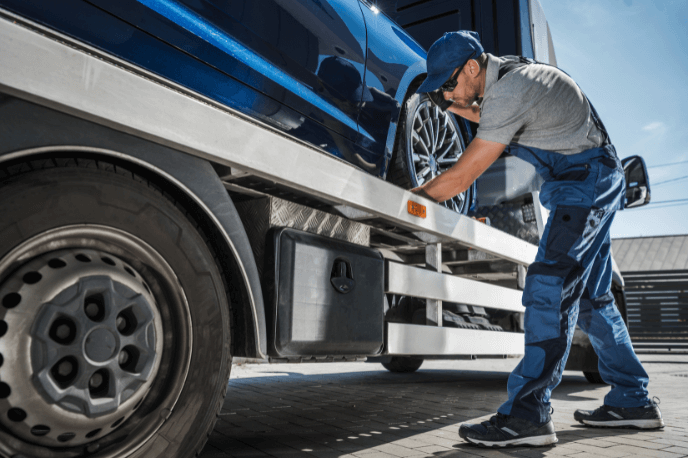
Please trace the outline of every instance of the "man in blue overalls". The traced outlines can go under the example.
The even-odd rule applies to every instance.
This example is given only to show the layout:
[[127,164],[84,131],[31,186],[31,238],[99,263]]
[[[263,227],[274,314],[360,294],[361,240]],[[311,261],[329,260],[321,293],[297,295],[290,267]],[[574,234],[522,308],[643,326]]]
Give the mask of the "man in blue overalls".
[[561,381],[576,323],[587,333],[598,356],[600,376],[612,387],[602,406],[594,411],[575,411],[574,418],[585,425],[609,427],[660,428],[664,425],[658,406],[647,397],[648,376],[634,352],[626,327],[613,301],[611,286],[610,227],[616,211],[623,209],[625,196],[624,173],[605,128],[587,98],[569,76],[555,67],[516,57],[497,57],[485,53],[475,32],[460,31],[446,34],[431,46],[427,60],[428,76],[417,92],[425,92],[440,109],[450,111],[479,124],[476,136],[453,168],[412,191],[438,202],[444,201],[466,190],[505,150],[533,165],[545,180],[540,193],[541,202],[550,212],[535,261],[529,266],[523,297],[525,309],[525,356],[508,379],[508,399],[490,420],[476,425],[461,425],[459,436],[472,443],[489,446],[548,445],[557,442],[551,416],[550,397],[552,391]]

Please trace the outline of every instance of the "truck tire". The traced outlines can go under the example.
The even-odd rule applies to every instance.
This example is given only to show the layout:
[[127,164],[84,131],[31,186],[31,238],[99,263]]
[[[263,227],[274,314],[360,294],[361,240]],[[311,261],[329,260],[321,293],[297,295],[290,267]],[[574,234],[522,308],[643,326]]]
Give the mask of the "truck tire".
[[61,158],[17,164],[0,169],[0,302],[0,445],[1,455],[58,458],[80,456],[119,458],[192,457],[200,453],[216,421],[226,393],[231,365],[229,306],[223,275],[202,231],[186,210],[155,184],[121,166],[90,159]]
[[417,371],[423,363],[425,361],[421,358],[405,357],[393,356],[389,362],[385,363],[381,363],[385,368],[391,372],[398,373],[411,373]]
[[599,373],[600,372],[595,372],[583,371],[584,375],[588,382],[594,384],[606,384]]
[[502,231],[535,245],[539,245],[539,234],[536,222],[528,223],[524,222],[520,204],[501,204],[499,205],[479,207],[476,211],[470,213],[470,216],[479,217],[488,217],[490,220],[490,225]]
[[[439,110],[430,100],[426,94],[414,94],[407,99],[401,114],[395,149],[388,173],[387,180],[405,189],[412,189],[449,169],[466,149],[465,137],[453,115]],[[468,190],[445,202],[444,206],[465,215],[472,205],[475,186],[473,184]]]
[[[615,300],[615,304],[627,327],[628,323],[625,294],[623,288],[624,287],[617,283],[613,283],[611,288]],[[606,384],[598,371],[583,371],[585,377],[591,384]],[[588,358],[590,361],[587,365],[597,367],[599,360],[594,350],[590,347]]]

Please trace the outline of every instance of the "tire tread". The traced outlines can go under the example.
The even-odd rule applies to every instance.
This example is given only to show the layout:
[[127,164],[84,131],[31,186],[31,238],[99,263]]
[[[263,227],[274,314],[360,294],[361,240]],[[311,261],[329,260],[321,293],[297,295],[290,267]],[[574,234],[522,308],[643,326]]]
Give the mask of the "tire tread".
[[400,356],[393,356],[390,361],[386,363],[381,363],[385,368],[391,372],[396,373],[411,373],[417,371],[423,363],[425,361],[421,358],[416,358]]
[[[0,168],[0,178],[14,178],[20,175],[35,171],[60,168],[79,168],[99,170],[128,178],[147,187],[166,200],[179,210],[200,236],[211,254],[222,279],[223,287],[228,303],[231,307],[229,286],[226,272],[216,250],[212,246],[208,234],[203,229],[191,212],[169,193],[156,183],[137,173],[117,163],[75,156],[73,157],[55,157],[19,162]],[[231,339],[227,338],[225,342],[225,354],[230,355],[225,367],[220,375],[221,379],[226,380],[214,411],[214,416],[210,421],[210,426],[195,448],[194,456],[198,457],[203,450],[219,419],[221,410],[228,391],[228,385],[231,369]],[[228,312],[228,320],[232,319],[232,314]],[[228,327],[232,329],[231,320]]]

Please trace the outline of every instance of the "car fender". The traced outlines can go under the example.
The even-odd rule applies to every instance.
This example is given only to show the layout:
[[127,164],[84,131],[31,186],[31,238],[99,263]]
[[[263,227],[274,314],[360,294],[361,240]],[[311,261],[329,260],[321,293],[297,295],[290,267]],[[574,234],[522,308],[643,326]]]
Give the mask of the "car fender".
[[[406,100],[412,95],[416,88],[416,83],[420,83],[427,73],[426,61],[422,59],[408,67],[400,82],[395,98],[399,104],[403,107]],[[385,151],[387,165],[391,161],[398,127],[402,109],[400,112],[399,117],[395,122],[390,124],[390,126],[386,142]],[[383,178],[385,178],[388,170],[386,166]]]

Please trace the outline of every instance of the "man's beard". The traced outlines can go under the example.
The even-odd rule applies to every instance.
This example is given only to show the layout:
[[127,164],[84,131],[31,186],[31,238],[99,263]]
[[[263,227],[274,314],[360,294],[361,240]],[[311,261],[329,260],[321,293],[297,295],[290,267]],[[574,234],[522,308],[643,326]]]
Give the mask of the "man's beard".
[[473,94],[469,97],[468,105],[467,103],[466,107],[469,107],[480,100],[479,93],[479,89],[476,87],[471,89],[473,89]]

